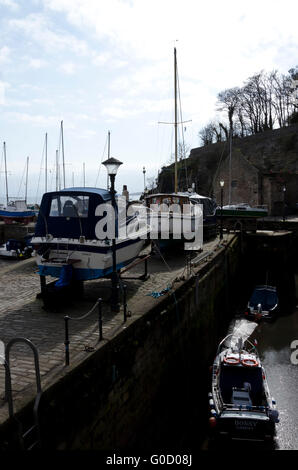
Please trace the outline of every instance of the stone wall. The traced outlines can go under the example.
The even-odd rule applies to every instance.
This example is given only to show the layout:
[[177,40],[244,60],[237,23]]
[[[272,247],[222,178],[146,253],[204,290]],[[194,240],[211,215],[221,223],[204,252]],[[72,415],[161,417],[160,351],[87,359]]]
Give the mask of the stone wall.
[[[227,247],[219,250],[216,257],[202,267],[197,277],[193,277],[181,284],[174,293],[164,297],[155,307],[138,318],[132,318],[114,339],[104,344],[78,366],[65,368],[55,384],[45,388],[42,398],[40,410],[43,449],[93,449],[105,451],[137,448],[144,451],[152,449],[181,448],[187,430],[191,430],[192,438],[199,440],[200,429],[207,423],[206,404],[209,381],[208,371],[213,359],[219,339],[224,333],[230,318],[230,304],[232,280],[236,275],[239,263],[239,241],[235,236]],[[0,430],[0,449],[14,449],[17,445],[12,433],[16,427],[7,422]],[[17,415],[21,421],[28,420],[30,409],[29,405]]]

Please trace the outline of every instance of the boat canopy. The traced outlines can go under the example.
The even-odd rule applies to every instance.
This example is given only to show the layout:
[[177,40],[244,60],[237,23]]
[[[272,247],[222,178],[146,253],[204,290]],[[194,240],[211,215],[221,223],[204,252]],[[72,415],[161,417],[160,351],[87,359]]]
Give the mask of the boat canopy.
[[256,287],[250,299],[249,304],[249,305],[255,309],[257,308],[260,303],[261,305],[263,310],[270,310],[278,303],[278,299],[276,290],[274,287],[264,286],[260,286]]
[[101,204],[111,202],[111,194],[107,189],[92,188],[76,187],[64,189],[60,191],[50,192],[44,194],[41,202],[38,218],[35,229],[35,236],[41,237],[50,234],[56,238],[78,238],[83,235],[86,239],[96,239],[95,232],[95,225],[103,216],[95,216],[96,207]]

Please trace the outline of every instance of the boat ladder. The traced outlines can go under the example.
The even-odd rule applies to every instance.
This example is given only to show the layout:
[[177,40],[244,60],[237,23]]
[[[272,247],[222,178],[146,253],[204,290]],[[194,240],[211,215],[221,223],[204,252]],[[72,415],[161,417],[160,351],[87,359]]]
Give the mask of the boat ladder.
[[[8,342],[5,348],[5,359],[4,363],[5,369],[5,398],[8,404],[9,416],[17,422],[19,444],[22,450],[30,450],[38,448],[41,448],[41,439],[39,417],[39,406],[42,393],[40,375],[38,350],[34,344],[29,339],[17,337]],[[10,367],[10,349],[17,343],[24,343],[32,349],[34,357],[37,393],[35,399],[33,409],[33,423],[27,426],[25,431],[25,425],[21,423],[19,419],[17,419],[14,413],[13,404],[12,389]]]

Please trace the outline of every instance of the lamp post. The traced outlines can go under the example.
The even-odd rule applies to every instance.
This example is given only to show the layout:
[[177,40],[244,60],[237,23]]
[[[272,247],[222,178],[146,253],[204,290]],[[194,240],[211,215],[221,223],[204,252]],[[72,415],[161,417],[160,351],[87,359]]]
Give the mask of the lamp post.
[[222,180],[220,181],[221,197],[221,213],[220,230],[220,240],[224,239],[223,238],[223,199],[224,181]]
[[286,188],[284,185],[282,189],[283,193],[283,221],[285,221],[285,202]]
[[144,166],[143,168],[144,182],[144,194],[145,192],[146,187],[145,178],[146,170]]
[[117,271],[116,254],[116,227],[116,206],[115,193],[116,195],[115,186],[115,179],[118,169],[122,163],[118,160],[111,157],[104,161],[103,164],[106,168],[111,184],[110,191],[112,199],[112,206],[114,210],[115,224],[115,231],[114,236],[112,239],[112,268],[111,281],[112,285],[111,306],[111,311],[119,312],[120,308],[119,301],[119,283]]

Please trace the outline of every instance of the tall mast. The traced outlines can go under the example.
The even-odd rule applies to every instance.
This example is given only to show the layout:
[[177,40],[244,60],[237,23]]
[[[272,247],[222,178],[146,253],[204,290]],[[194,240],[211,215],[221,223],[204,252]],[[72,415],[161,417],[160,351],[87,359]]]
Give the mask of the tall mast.
[[[110,131],[108,131],[108,160],[110,157]],[[107,173],[107,190],[109,190],[109,176]]]
[[178,191],[178,186],[177,165],[177,116],[177,65],[176,48],[174,48],[174,97],[175,117],[174,121],[175,133],[175,181],[174,192],[177,193]]
[[61,122],[61,136],[62,152],[63,169],[63,185],[64,185],[63,187],[65,188],[65,168],[64,151],[64,146],[63,129],[63,119]]
[[232,132],[232,127],[230,124],[230,130],[229,149],[229,205],[231,204],[231,200],[232,182],[232,136],[233,130]]
[[58,154],[58,150],[56,150],[56,191],[58,191],[59,187],[58,189],[59,177],[59,169]]
[[83,164],[83,186],[85,189],[85,161]]
[[9,200],[8,197],[8,185],[7,172],[6,155],[6,144],[4,141],[3,146],[4,155],[5,171],[6,187],[6,195],[7,207],[8,205]]
[[27,158],[26,174],[25,192],[25,203],[27,203],[27,194],[28,178],[28,173],[29,159],[29,155]]
[[45,135],[45,192],[47,192],[47,132]]

